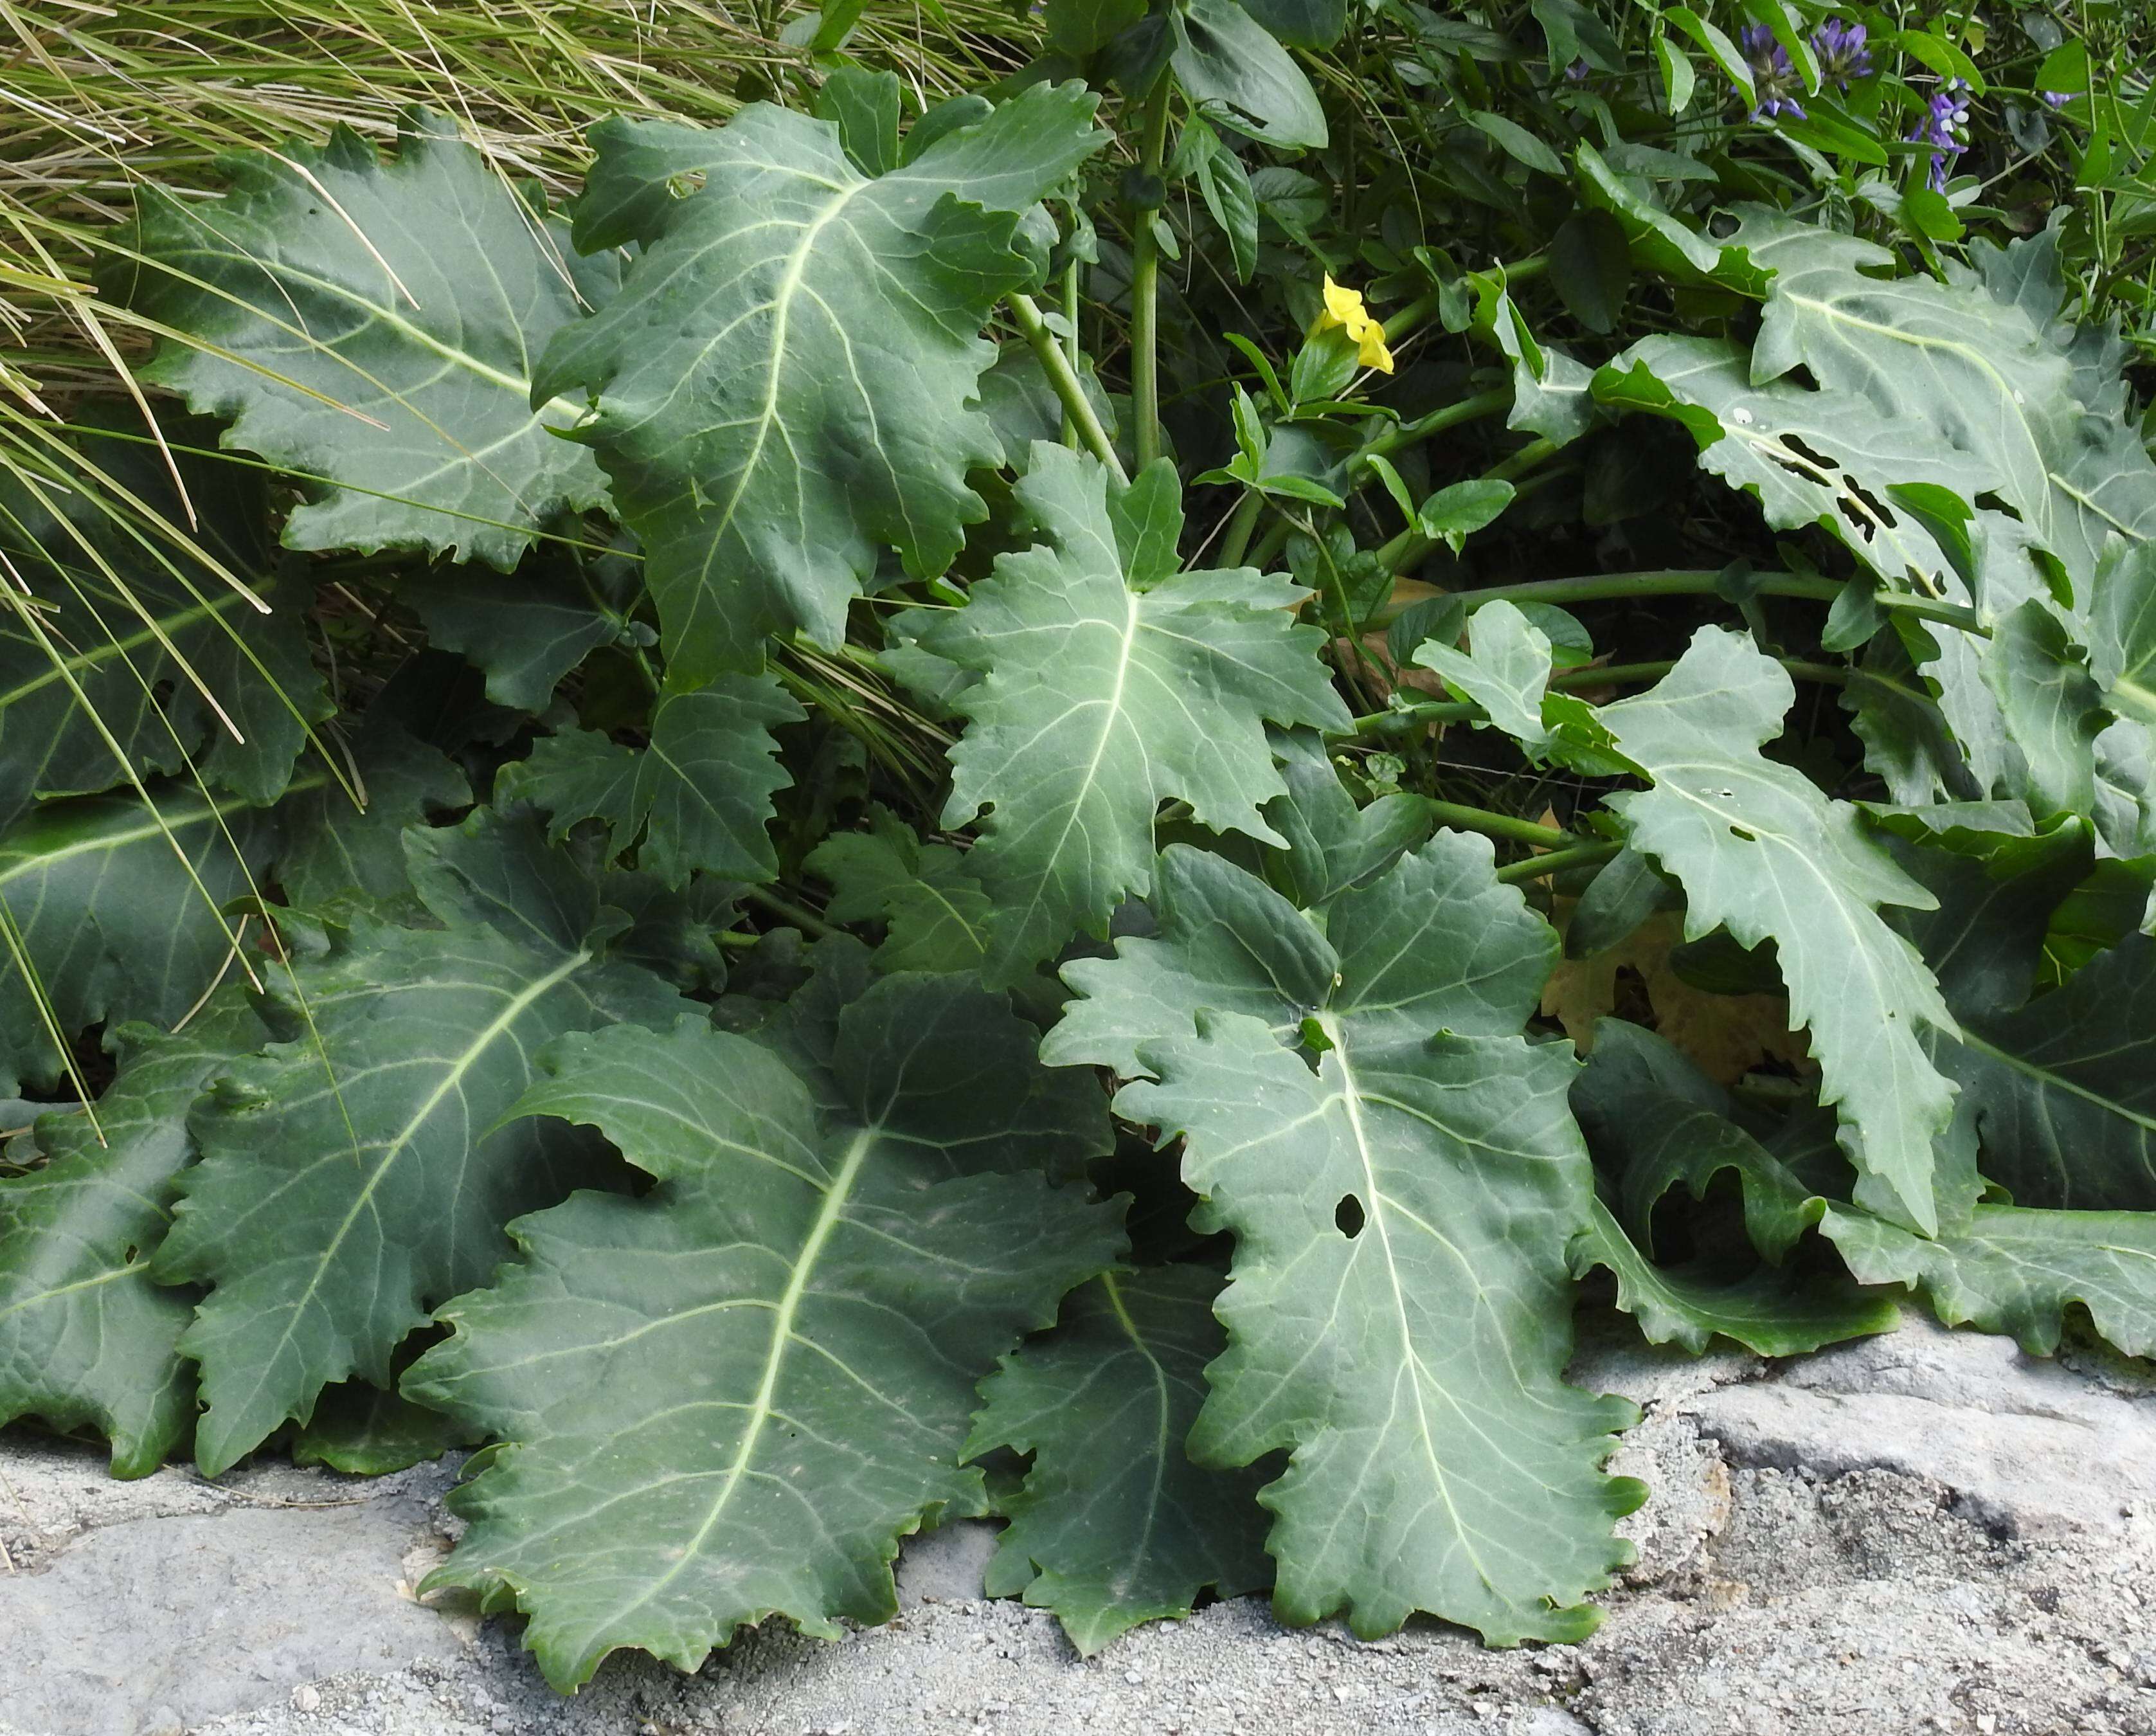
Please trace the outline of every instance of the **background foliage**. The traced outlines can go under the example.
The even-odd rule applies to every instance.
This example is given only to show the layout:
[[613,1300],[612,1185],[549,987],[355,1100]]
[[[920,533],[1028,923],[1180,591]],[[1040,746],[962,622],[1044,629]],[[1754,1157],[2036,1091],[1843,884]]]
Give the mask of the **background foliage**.
[[1082,1650],[1217,1590],[1377,1634],[1430,1611],[1505,1643],[1584,1634],[1640,1487],[1602,1469],[1627,1410],[1564,1380],[1575,1307],[1614,1304],[1652,1341],[1792,1353],[1892,1326],[1902,1294],[2046,1354],[2071,1331],[2156,1351],[2156,489],[2139,390],[2155,332],[2148,23],[2135,8],[1182,0],[988,8],[135,4],[49,19],[0,5],[12,36],[0,143],[0,1415],[107,1437],[121,1476],[187,1450],[213,1475],[268,1444],[357,1472],[480,1445],[460,1497],[473,1528],[438,1579],[523,1614],[542,1668],[569,1689],[624,1645],[692,1667],[747,1622],[887,1616],[897,1538],[951,1513],[1007,1518],[993,1589],[1054,1610]]

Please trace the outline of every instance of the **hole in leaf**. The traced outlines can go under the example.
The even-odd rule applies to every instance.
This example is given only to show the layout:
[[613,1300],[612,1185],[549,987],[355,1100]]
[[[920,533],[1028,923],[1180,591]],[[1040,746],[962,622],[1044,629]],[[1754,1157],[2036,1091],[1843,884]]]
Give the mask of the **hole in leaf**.
[[1743,841],[1756,841],[1756,835],[1748,829],[1732,824],[1728,829],[1732,836]]
[[1336,1207],[1334,1217],[1336,1226],[1344,1236],[1352,1240],[1360,1235],[1366,1221],[1365,1214],[1362,1203],[1357,1196],[1350,1194],[1342,1196]]

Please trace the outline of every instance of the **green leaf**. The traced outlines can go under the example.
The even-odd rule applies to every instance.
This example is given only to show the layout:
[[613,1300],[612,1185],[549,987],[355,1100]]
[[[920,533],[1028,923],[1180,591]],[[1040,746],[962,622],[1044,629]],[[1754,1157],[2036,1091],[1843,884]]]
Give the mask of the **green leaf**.
[[1589,331],[1604,335],[1614,331],[1630,290],[1632,270],[1625,230],[1605,212],[1585,207],[1568,217],[1553,234],[1550,246],[1549,280],[1567,311]]
[[[1618,222],[1635,259],[1650,270],[1677,281],[1712,285],[1753,299],[1763,299],[1769,280],[1739,245],[1712,242],[1658,206],[1641,188],[1616,170],[1584,139],[1573,148],[1579,194],[1589,208],[1604,211]],[[1690,80],[1690,63],[1671,48],[1665,68],[1682,67],[1684,79]],[[1684,105],[1672,88],[1670,104],[1673,114]]]
[[1149,885],[1155,809],[1167,798],[1187,800],[1200,824],[1281,843],[1258,809],[1284,788],[1266,743],[1265,722],[1342,730],[1348,718],[1318,656],[1324,634],[1283,612],[1305,593],[1284,580],[1246,571],[1176,573],[1173,549],[1181,521],[1172,468],[1164,461],[1122,490],[1091,458],[1040,445],[1017,494],[1046,542],[1001,558],[963,609],[939,616],[921,635],[927,650],[983,676],[950,701],[970,722],[952,753],[952,787],[942,823],[955,829],[990,809],[968,863],[995,902],[990,979],[1010,983],[1082,928],[1101,934],[1116,903]]
[[296,1465],[319,1465],[347,1475],[383,1476],[439,1456],[456,1448],[476,1446],[484,1436],[440,1412],[418,1405],[398,1394],[360,1381],[351,1381],[326,1390],[307,1425],[297,1433],[291,1446]]
[[2063,986],[2009,1012],[1964,1016],[1959,1044],[1941,1045],[1940,1065],[1958,1081],[1978,1118],[1984,1171],[2025,1206],[2097,1211],[2156,1210],[2156,942],[2138,934],[2091,960]]
[[2085,1307],[2097,1332],[2122,1353],[2144,1357],[2156,1351],[2156,1214],[2128,1211],[2059,1211],[1979,1204],[1968,1226],[1937,1241],[1924,1240],[1878,1219],[1852,1212],[1835,1212],[1825,1226],[1855,1273],[1868,1284],[1902,1283],[1921,1289],[1943,1323],[2010,1334],[2031,1355],[2049,1356],[2057,1349],[2067,1308]]
[[[137,1020],[170,1028],[213,985],[230,961],[234,932],[218,912],[222,905],[245,895],[272,852],[274,821],[233,797],[164,788],[146,803],[133,793],[46,804],[0,834],[0,911],[13,930],[0,971],[0,1095],[12,1095],[22,1081],[49,1089],[64,1071],[39,1003],[68,1041],[94,1025]],[[30,993],[20,977],[27,963],[40,991]]]
[[1258,234],[1258,210],[1249,175],[1240,158],[1221,143],[1205,121],[1194,116],[1186,124],[1184,137],[1197,141],[1194,172],[1206,208],[1228,241],[1236,282],[1248,282],[1255,265]]
[[613,1030],[555,1045],[518,1112],[595,1125],[659,1185],[639,1199],[585,1194],[516,1226],[526,1262],[444,1312],[457,1330],[406,1376],[408,1394],[501,1435],[506,1443],[455,1499],[471,1528],[427,1587],[465,1585],[530,1615],[526,1641],[557,1687],[579,1686],[612,1649],[636,1645],[688,1671],[742,1626],[781,1614],[812,1636],[838,1637],[837,1618],[876,1622],[896,1613],[890,1565],[901,1537],[941,1515],[983,1510],[981,1474],[959,1466],[978,1383],[1027,1329],[1050,1323],[1063,1292],[1107,1267],[1120,1248],[1119,1210],[1047,1183],[1041,1170],[1102,1149],[1106,1131],[1097,1095],[1085,1081],[1051,1083],[1031,1059],[1033,1030],[962,978],[886,977],[836,1017],[820,1072],[803,1080],[771,1050],[686,1020],[664,1037]]
[[993,907],[968,866],[967,855],[947,845],[923,844],[905,821],[878,805],[870,809],[868,831],[833,834],[806,857],[804,865],[835,887],[824,914],[834,922],[883,922],[888,933],[874,956],[879,970],[945,972],[978,970],[985,958]]
[[1432,827],[1426,806],[1414,797],[1404,794],[1383,797],[1358,810],[1327,756],[1322,740],[1311,731],[1276,733],[1273,746],[1288,790],[1265,809],[1267,819],[1287,841],[1286,848],[1268,848],[1264,853],[1264,877],[1291,901],[1316,909],[1348,889],[1374,880],[1428,838]]
[[1042,17],[1050,39],[1060,51],[1081,61],[1089,59],[1119,34],[1141,21],[1147,13],[1146,0],[1047,0]]
[[603,481],[590,455],[555,435],[576,420],[576,406],[532,389],[532,357],[613,292],[615,263],[575,259],[559,227],[540,218],[448,120],[415,110],[404,121],[398,158],[384,165],[364,138],[340,127],[321,151],[295,145],[225,159],[232,191],[218,201],[190,203],[149,187],[131,244],[141,255],[117,287],[135,310],[187,336],[162,344],[142,377],[180,393],[198,413],[234,419],[224,440],[319,481],[285,523],[285,546],[300,549],[417,547],[511,568],[552,514],[604,505]]
[[1563,162],[1546,142],[1512,120],[1488,110],[1470,110],[1463,117],[1516,161],[1527,167],[1560,178],[1565,174]]
[[1572,1289],[1562,1250],[1589,1221],[1589,1166],[1563,1099],[1574,1066],[1562,1046],[1529,1045],[1518,1034],[1555,960],[1556,936],[1495,877],[1489,841],[1443,832],[1373,882],[1335,896],[1319,922],[1238,868],[1178,845],[1163,857],[1156,939],[1124,938],[1114,959],[1073,962],[1065,974],[1079,997],[1043,1049],[1050,1062],[1103,1064],[1131,1078],[1116,1102],[1124,1118],[1184,1138],[1183,1177],[1204,1201],[1197,1227],[1236,1235],[1236,1263],[1218,1309],[1230,1333],[1190,1445],[1199,1463],[1245,1466],[1280,1446],[1292,1450],[1290,1471],[1261,1497],[1279,1518],[1267,1546],[1281,1566],[1276,1605],[1286,1620],[1308,1623],[1344,1607],[1357,1633],[1374,1636],[1422,1610],[1476,1629],[1494,1642],[1584,1636],[1596,1613],[1577,1605],[1626,1557],[1609,1527],[1641,1492],[1599,1469],[1629,1407],[1566,1386]]
[[1918,1228],[1935,1230],[1932,1144],[1952,1117],[1953,1090],[1924,1051],[1925,1029],[1952,1035],[1955,1023],[1914,948],[1880,918],[1881,905],[1928,907],[1932,898],[1861,829],[1854,809],[1828,799],[1801,773],[1764,758],[1758,749],[1778,733],[1795,695],[1788,675],[1741,634],[1705,627],[1668,675],[1647,692],[1600,708],[1598,720],[1652,787],[1609,798],[1634,847],[1652,856],[1686,888],[1687,940],[1725,927],[1746,948],[1775,941],[1794,1021],[1807,1028],[1822,1074],[1821,1098],[1840,1112],[1843,1143],[1855,1163],[1893,1190]]
[[1517,491],[1510,483],[1499,479],[1472,479],[1449,485],[1425,500],[1415,515],[1419,528],[1425,537],[1444,542],[1457,553],[1467,537],[1492,523],[1508,507]]
[[460,653],[484,673],[487,698],[513,711],[544,711],[558,682],[592,650],[620,639],[638,584],[629,563],[602,562],[588,569],[571,566],[501,575],[471,567],[431,572],[398,589],[424,624],[432,645]]
[[1582,1276],[1599,1265],[1617,1279],[1616,1307],[1634,1317],[1643,1335],[1652,1343],[1676,1343],[1695,1355],[1703,1353],[1716,1337],[1730,1338],[1761,1355],[1789,1357],[1852,1338],[1892,1331],[1899,1324],[1900,1312],[1892,1297],[1866,1293],[1845,1280],[1806,1282],[1768,1268],[1728,1282],[1690,1270],[1659,1267],[1641,1254],[1611,1213],[1598,1200],[1593,1225],[1571,1244],[1573,1269]]
[[[194,766],[204,779],[258,803],[275,799],[289,782],[310,730],[332,710],[321,676],[312,667],[303,622],[310,588],[275,571],[263,529],[269,509],[266,487],[255,475],[228,464],[182,458],[177,461],[197,518],[190,534],[269,609],[265,615],[228,581],[146,523],[100,512],[81,481],[66,489],[0,471],[0,563],[41,603],[34,632],[14,608],[0,608],[0,826],[19,818],[38,796],[90,794]],[[187,524],[186,513],[157,458],[116,439],[84,439],[81,449],[97,472],[176,526]]]
[[817,96],[815,115],[836,126],[844,150],[861,173],[872,177],[884,174],[898,167],[902,86],[896,73],[844,64],[832,70]]
[[640,748],[625,746],[593,731],[572,731],[537,740],[527,758],[503,768],[495,799],[504,804],[523,799],[550,813],[549,835],[557,840],[583,820],[598,819],[608,826],[615,855],[636,847],[639,866],[679,887],[696,871],[752,883],[775,879],[778,864],[766,829],[773,810],[772,794],[793,782],[778,763],[773,727],[803,721],[807,715],[771,675],[726,675],[703,689],[665,694],[654,711],[648,740]]
[[1923,416],[1994,476],[1993,488],[2062,564],[2077,588],[2087,585],[2107,537],[2115,532],[2143,543],[2156,533],[2156,470],[2125,419],[2100,424],[2081,401],[2074,361],[2051,340],[2025,301],[1995,294],[1972,273],[1957,273],[1944,285],[1929,277],[1880,278],[1894,255],[1869,242],[1748,207],[1733,240],[1774,275],[1752,363],[1753,378],[1769,381],[1802,364],[1825,389],[1862,395],[1887,417]]
[[1717,1176],[1732,1174],[1741,1184],[1747,1235],[1761,1256],[1778,1266],[1828,1210],[1827,1189],[1844,1195],[1848,1179],[1845,1164],[1830,1185],[1824,1177],[1802,1175],[1737,1122],[1731,1099],[1666,1040],[1629,1022],[1612,1018],[1598,1021],[1594,1053],[1572,1089],[1572,1103],[1593,1151],[1618,1177],[1618,1205],[1629,1234],[1651,1256],[1654,1210],[1673,1188],[1682,1187],[1694,1201],[1704,1199]]
[[182,1347],[199,1364],[206,1410],[197,1427],[197,1459],[208,1475],[225,1470],[289,1419],[305,1423],[323,1387],[355,1374],[388,1386],[395,1347],[443,1300],[485,1280],[511,1249],[504,1225],[597,1177],[588,1145],[555,1126],[501,1118],[531,1082],[534,1051],[560,1034],[619,1023],[670,1025],[683,1003],[654,977],[603,957],[603,929],[562,944],[542,932],[556,917],[536,909],[521,926],[489,928],[473,917],[482,888],[519,884],[515,867],[490,860],[536,841],[480,814],[462,832],[466,850],[414,879],[446,928],[424,931],[361,924],[331,953],[271,980],[264,1015],[281,1040],[228,1066],[192,1123],[203,1159],[182,1182],[182,1199],[152,1269],[160,1280],[212,1285]]
[[[615,506],[643,543],[675,681],[696,686],[726,667],[754,667],[766,633],[803,629],[826,646],[840,641],[846,608],[890,545],[916,578],[939,574],[986,509],[965,475],[1003,457],[991,424],[969,403],[996,351],[979,333],[1001,296],[1036,276],[1019,216],[1070,176],[1101,144],[1091,95],[1075,84],[1030,87],[978,123],[947,134],[903,167],[870,180],[854,167],[831,124],[758,103],[708,133],[670,122],[604,121],[593,131],[598,161],[578,209],[579,240],[641,243],[621,295],[552,344],[540,370],[541,394],[588,387],[598,403],[588,434],[612,481]],[[667,194],[674,177],[701,173],[702,187],[685,199]]]
[[385,715],[370,714],[351,747],[349,768],[363,808],[346,788],[323,778],[287,799],[278,809],[284,841],[276,855],[276,876],[291,904],[313,914],[336,917],[360,910],[401,918],[419,913],[403,840],[406,828],[426,824],[436,811],[465,807],[473,797],[465,772],[439,751],[418,741]]
[[1279,42],[1235,0],[1180,0],[1167,15],[1173,41],[1171,64],[1176,80],[1194,106],[1214,121],[1284,150],[1323,149],[1329,138],[1324,111],[1306,75]]
[[1543,706],[1551,668],[1550,642],[1514,604],[1499,598],[1477,611],[1471,619],[1471,650],[1466,652],[1434,639],[1426,642],[1414,653],[1414,662],[1438,672],[1451,689],[1482,706],[1494,725],[1520,741],[1530,753],[1539,755],[1548,748],[1553,737],[1543,724]]
[[1338,41],[1345,30],[1348,16],[1347,0],[1245,0],[1244,9],[1275,36],[1291,46],[1322,50]]
[[217,995],[177,1035],[131,1024],[114,1033],[119,1070],[90,1115],[53,1111],[38,1120],[32,1138],[45,1159],[43,1168],[0,1181],[0,1421],[34,1414],[60,1430],[93,1426],[110,1437],[115,1476],[145,1477],[186,1440],[193,1420],[193,1379],[176,1348],[193,1311],[192,1295],[150,1282],[147,1257],[166,1235],[176,1175],[195,1155],[184,1120],[189,1104],[229,1054],[253,1047],[267,1034],[237,988]]
[[964,1451],[969,1458],[1002,1446],[1034,1456],[1022,1487],[1001,1503],[1009,1521],[987,1578],[989,1595],[1022,1595],[1029,1605],[1053,1610],[1081,1656],[1090,1657],[1140,1622],[1187,1617],[1201,1591],[1237,1596],[1269,1583],[1258,1471],[1204,1470],[1192,1462],[1183,1444],[1205,1395],[1204,1366],[1225,1348],[1225,1336],[1211,1312],[1221,1276],[1201,1266],[1171,1266],[1129,1275],[1107,1275],[1070,1295],[1055,1331],[1027,1342],[981,1389],[985,1401]]

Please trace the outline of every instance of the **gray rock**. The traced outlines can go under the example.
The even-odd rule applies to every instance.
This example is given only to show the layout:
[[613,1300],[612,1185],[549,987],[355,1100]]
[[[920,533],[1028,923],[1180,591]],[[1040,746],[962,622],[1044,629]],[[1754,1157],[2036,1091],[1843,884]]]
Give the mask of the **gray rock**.
[[214,1485],[173,1468],[134,1485],[112,1484],[90,1453],[19,1433],[0,1434],[0,1532],[19,1571],[0,1574],[0,1736],[135,1736],[162,1728],[204,1736],[918,1736],[963,1730],[1002,1736],[1893,1736],[1943,1730],[1969,1736],[2156,1736],[2156,1498],[2140,1504],[2156,1461],[2148,1369],[2108,1360],[2084,1370],[2028,1362],[2006,1344],[1912,1323],[1900,1334],[1775,1368],[1739,1352],[1696,1359],[1643,1348],[1620,1327],[1589,1338],[1573,1378],[1635,1399],[1645,1413],[1616,1462],[1654,1490],[1627,1528],[1640,1554],[1589,1642],[1497,1653],[1434,1622],[1365,1645],[1334,1624],[1289,1633],[1255,1600],[1235,1600],[1132,1635],[1086,1663],[1043,1612],[978,1599],[993,1528],[958,1523],[911,1542],[901,1560],[902,1614],[889,1626],[824,1645],[774,1626],[748,1636],[692,1677],[624,1654],[572,1701],[553,1696],[521,1652],[516,1625],[416,1605],[404,1590],[445,1548],[447,1464],[370,1484],[268,1464]]

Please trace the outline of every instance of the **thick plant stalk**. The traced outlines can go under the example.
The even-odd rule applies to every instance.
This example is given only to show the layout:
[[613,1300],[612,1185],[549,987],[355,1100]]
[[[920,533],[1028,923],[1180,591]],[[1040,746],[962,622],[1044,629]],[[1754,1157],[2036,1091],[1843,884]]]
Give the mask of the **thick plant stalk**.
[[1128,480],[1111,439],[1084,391],[1081,380],[1031,296],[1019,292],[1008,298],[1014,318],[1040,364],[1063,408],[1067,425],[1075,429],[1083,446],[1120,480]]
[[[1157,207],[1134,211],[1132,249],[1132,379],[1136,460],[1141,470],[1160,455],[1158,326],[1158,249],[1153,229]],[[1140,149],[1139,174],[1157,182],[1164,158],[1172,85],[1170,76],[1163,71],[1145,106]]]

